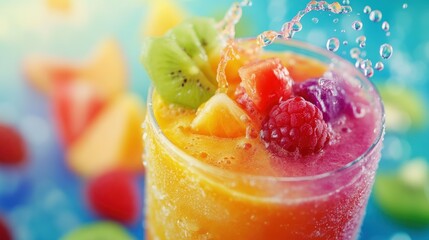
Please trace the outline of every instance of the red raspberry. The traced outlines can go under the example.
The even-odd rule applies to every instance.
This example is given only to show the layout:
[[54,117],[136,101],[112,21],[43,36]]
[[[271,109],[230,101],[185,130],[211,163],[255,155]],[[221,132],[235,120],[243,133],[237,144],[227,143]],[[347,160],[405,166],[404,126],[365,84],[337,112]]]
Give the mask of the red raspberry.
[[322,112],[313,104],[300,97],[294,97],[284,101],[280,101],[280,103],[272,108],[268,116],[263,123],[261,133],[261,138],[267,143],[267,147],[277,153],[278,155],[283,156],[285,152],[293,152],[297,151],[303,155],[306,155],[319,152],[329,140],[327,124],[324,122]]
[[138,217],[140,210],[140,196],[138,188],[136,176],[129,172],[121,170],[113,170],[102,174],[91,180],[88,184],[86,194],[86,198],[92,210],[98,215],[103,218],[114,220],[126,224],[134,224]]

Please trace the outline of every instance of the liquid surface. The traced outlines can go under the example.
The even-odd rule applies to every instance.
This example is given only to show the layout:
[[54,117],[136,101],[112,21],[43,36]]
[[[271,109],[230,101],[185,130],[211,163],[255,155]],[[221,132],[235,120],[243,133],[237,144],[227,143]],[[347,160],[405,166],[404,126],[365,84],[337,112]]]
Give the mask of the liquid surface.
[[[347,94],[356,107],[355,111],[359,112],[359,118],[345,114],[330,125],[332,136],[330,142],[321,153],[305,156],[292,155],[286,158],[276,156],[266,149],[264,143],[257,137],[222,138],[197,134],[192,131],[190,125],[197,111],[180,108],[165,103],[158,95],[154,93],[153,105],[155,116],[163,132],[173,143],[192,156],[210,165],[237,172],[254,175],[273,176],[306,176],[320,174],[338,169],[356,159],[368,149],[376,138],[376,116],[362,94],[359,88],[348,86]],[[277,56],[281,58],[283,54],[289,62],[297,62],[301,65],[311,64],[326,70],[326,66],[319,62],[292,53],[265,53],[267,57]],[[319,71],[320,76],[308,75],[297,75],[295,81],[301,81],[309,78],[322,76],[323,71]]]

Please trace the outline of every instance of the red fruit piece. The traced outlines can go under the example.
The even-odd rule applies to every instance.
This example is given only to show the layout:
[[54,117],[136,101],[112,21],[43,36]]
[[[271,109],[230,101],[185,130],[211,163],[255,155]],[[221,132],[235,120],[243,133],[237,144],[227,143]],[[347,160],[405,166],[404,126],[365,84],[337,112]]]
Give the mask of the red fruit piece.
[[64,144],[68,146],[78,139],[92,121],[104,106],[106,101],[97,93],[95,88],[86,83],[77,81],[67,82],[55,85],[52,102],[54,115],[60,136]]
[[[282,65],[281,60],[277,58],[270,58],[251,63],[244,66],[239,69],[239,74],[242,81],[237,89],[236,95],[237,97],[237,102],[245,106],[249,105],[246,101],[250,100],[258,112],[265,116],[274,105],[278,103],[281,98],[286,99],[292,95],[292,84],[293,82],[286,67]],[[241,86],[244,90],[245,94],[240,94]]]
[[0,124],[0,164],[11,165],[15,165],[23,163],[26,158],[27,152],[25,143],[20,133],[14,128],[10,126]]
[[261,138],[268,144],[268,148],[274,150],[279,156],[283,156],[285,152],[293,152],[297,151],[303,155],[306,155],[319,152],[329,140],[328,129],[327,125],[324,121],[322,112],[313,104],[300,97],[294,97],[285,101],[281,101],[278,105],[274,106],[269,114],[268,118],[262,123]]
[[124,224],[133,224],[137,219],[141,211],[140,206],[140,197],[136,177],[130,172],[119,170],[113,170],[100,175],[90,181],[87,187],[87,200],[90,207],[95,213],[101,217],[120,222]]
[[4,220],[0,217],[0,239],[3,240],[12,240],[12,235],[9,229],[9,228]]

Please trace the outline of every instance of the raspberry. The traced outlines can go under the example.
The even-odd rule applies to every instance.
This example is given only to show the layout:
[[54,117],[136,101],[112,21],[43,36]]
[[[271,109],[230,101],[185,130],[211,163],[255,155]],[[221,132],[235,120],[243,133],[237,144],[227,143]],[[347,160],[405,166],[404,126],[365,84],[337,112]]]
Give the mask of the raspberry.
[[268,148],[276,153],[280,156],[284,156],[285,153],[298,151],[301,155],[306,155],[319,152],[329,140],[328,129],[326,122],[324,122],[322,112],[313,104],[300,97],[294,97],[284,101],[280,101],[280,103],[272,108],[267,118],[264,120],[260,134],[262,139],[266,142]]
[[86,197],[89,205],[96,214],[103,218],[114,220],[126,224],[133,224],[137,219],[139,215],[140,205],[140,196],[139,194],[136,176],[128,172],[120,170],[113,170],[99,175],[88,183]]

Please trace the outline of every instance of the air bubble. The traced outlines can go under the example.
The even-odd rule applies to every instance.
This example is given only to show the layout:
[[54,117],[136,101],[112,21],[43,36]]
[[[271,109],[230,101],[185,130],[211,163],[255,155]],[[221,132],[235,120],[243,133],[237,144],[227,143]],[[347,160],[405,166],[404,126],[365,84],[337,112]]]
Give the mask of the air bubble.
[[333,18],[333,23],[338,23],[339,21],[338,17],[337,19],[336,17],[334,20]]
[[348,45],[348,41],[344,40],[346,41],[343,41],[343,45]]
[[381,62],[377,62],[375,65],[375,69],[379,71],[382,71],[384,68],[384,64]]
[[364,24],[360,21],[355,21],[352,23],[352,27],[353,29],[358,31],[362,29],[363,25]]
[[352,48],[350,51],[350,56],[354,59],[358,59],[360,55],[361,52],[360,49],[356,48]]
[[382,19],[382,15],[381,11],[377,10],[375,10],[371,12],[369,18],[372,22],[378,22]]
[[343,2],[341,2],[345,5],[349,5],[350,4],[350,0],[343,0]]
[[366,45],[366,37],[364,36],[358,36],[360,37],[356,38],[356,43],[358,43],[360,48],[364,48]]
[[393,47],[391,45],[387,44],[384,44],[380,46],[380,56],[384,59],[389,59],[392,55],[393,51]]
[[406,3],[405,2],[402,6],[403,9],[407,9],[408,8],[408,4]]
[[360,68],[362,64],[362,60],[363,61],[361,58],[357,58],[355,63],[355,67],[358,68]]
[[369,6],[365,6],[363,10],[363,11],[365,14],[369,14],[371,11],[371,7]]
[[364,69],[364,75],[367,77],[372,77],[374,75],[374,71],[372,67],[368,67]]
[[331,38],[327,40],[326,46],[327,50],[334,52],[336,52],[339,48],[339,44],[340,46],[339,40],[336,38]]
[[368,59],[364,60],[363,60],[361,64],[361,68],[364,69],[373,67],[372,66],[372,62]]
[[387,32],[389,31],[390,27],[389,23],[386,21],[385,20],[382,24],[382,29]]

